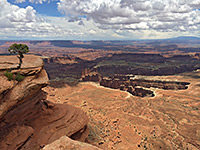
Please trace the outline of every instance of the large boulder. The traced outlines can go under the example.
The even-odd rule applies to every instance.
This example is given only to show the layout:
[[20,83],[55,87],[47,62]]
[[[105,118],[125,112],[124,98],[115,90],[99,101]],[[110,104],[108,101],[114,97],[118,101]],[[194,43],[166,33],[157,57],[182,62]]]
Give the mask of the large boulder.
[[75,141],[71,139],[66,136],[62,136],[61,138],[55,141],[50,144],[45,146],[42,150],[101,150],[101,149],[86,143],[81,142],[77,141]]

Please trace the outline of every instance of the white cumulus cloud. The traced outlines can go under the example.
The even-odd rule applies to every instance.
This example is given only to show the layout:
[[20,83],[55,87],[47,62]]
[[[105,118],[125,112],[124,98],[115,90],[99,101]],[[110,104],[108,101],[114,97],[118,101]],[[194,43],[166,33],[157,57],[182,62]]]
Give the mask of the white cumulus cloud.
[[25,8],[21,8],[16,5],[11,4],[5,0],[1,0],[0,3],[1,8],[0,11],[0,28],[1,28],[0,32],[0,36],[1,38],[10,37],[30,38],[35,37],[43,38],[48,37],[54,37],[52,38],[61,37],[68,37],[76,35],[80,35],[81,37],[82,33],[80,32],[74,31],[70,29],[67,29],[55,24],[54,25],[49,21],[46,19],[42,17],[38,16],[36,11],[33,7],[29,6]]
[[[93,20],[94,22],[98,24],[99,28],[106,29],[134,30],[155,30],[164,32],[175,31],[180,31],[193,30],[199,28],[200,20],[200,11],[196,8],[200,8],[200,0],[189,0],[191,1],[185,0],[61,0],[58,3],[58,9],[68,17],[68,16],[72,17],[68,20],[79,21],[85,17],[89,20]],[[71,18],[76,18],[74,20]]]
[[200,36],[200,0],[15,0],[16,4],[18,3],[29,2],[38,4],[42,4],[45,2],[57,1],[57,7],[59,11],[65,15],[65,17],[60,17],[40,16],[33,7],[29,6],[25,8],[21,8],[16,5],[11,4],[6,0],[0,0],[0,38],[7,36],[14,37],[42,38],[65,39],[124,39],[147,38],[166,38],[174,36],[185,35]]
[[59,1],[57,0],[15,0],[15,3],[22,3],[28,1],[32,3],[34,3],[39,4],[37,3],[42,4],[44,2]]

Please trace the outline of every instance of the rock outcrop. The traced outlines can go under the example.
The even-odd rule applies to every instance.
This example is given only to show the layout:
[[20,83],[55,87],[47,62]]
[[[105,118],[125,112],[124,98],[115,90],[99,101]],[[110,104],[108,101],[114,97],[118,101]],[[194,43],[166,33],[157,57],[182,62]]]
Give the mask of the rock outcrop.
[[[130,78],[128,75],[118,75],[120,76],[109,77],[105,77],[100,80],[100,85],[111,88],[116,89],[118,89],[129,92],[130,93],[133,95],[141,97],[149,96],[151,97],[155,96],[153,92],[153,91],[150,90],[150,88],[155,88],[167,90],[184,90],[188,88],[188,85],[191,83],[185,82],[166,81],[155,80],[135,79],[133,79],[132,74]],[[90,81],[92,81],[91,79]]]
[[85,81],[100,82],[102,78],[102,77],[95,68],[92,69],[86,68],[82,70],[81,77],[81,81]]
[[44,63],[48,64],[52,63],[63,64],[73,64],[78,63],[78,62],[80,59],[76,57],[70,56],[63,56],[61,57],[43,57],[43,59]]
[[101,149],[86,143],[81,142],[72,140],[66,136],[62,136],[61,138],[55,141],[50,144],[45,146],[42,150],[101,150]]
[[119,79],[121,78],[109,78],[105,77],[100,81],[100,85],[106,87],[112,88],[115,89],[119,89],[123,91],[126,91],[135,96],[143,97],[148,96],[148,97],[152,97],[154,96],[154,92],[149,89],[145,89],[142,87],[137,87],[137,85],[133,85],[131,81],[130,80],[130,79],[125,80],[125,78]]
[[101,86],[107,87],[115,89],[119,89],[125,91],[126,91],[135,96],[144,97],[146,96],[151,97],[155,96],[154,92],[151,90],[149,89],[152,88],[157,88],[167,90],[183,90],[188,88],[188,85],[191,83],[185,82],[165,81],[155,80],[135,79],[133,74],[129,74],[125,75],[121,74],[116,74],[113,76],[108,77],[104,77],[98,73],[97,69],[92,69],[86,68],[86,69],[82,71],[82,75],[81,79],[82,81],[86,81],[99,82]]
[[85,141],[88,133],[87,122],[88,124],[88,117],[83,111],[78,108],[65,104],[55,104],[46,100],[46,93],[41,89],[48,84],[48,77],[46,72],[43,68],[43,62],[41,58],[36,56],[29,55],[25,55],[21,69],[11,71],[14,75],[18,73],[26,77],[20,82],[13,80],[9,81],[4,75],[5,71],[11,68],[15,68],[18,64],[18,58],[15,56],[1,56],[0,59],[0,150],[23,150],[21,149],[29,150],[35,150],[40,149],[63,136],[68,136],[75,140]]
[[89,74],[82,76],[81,80],[84,81],[88,81],[99,82],[101,79],[100,75],[97,73],[93,73]]

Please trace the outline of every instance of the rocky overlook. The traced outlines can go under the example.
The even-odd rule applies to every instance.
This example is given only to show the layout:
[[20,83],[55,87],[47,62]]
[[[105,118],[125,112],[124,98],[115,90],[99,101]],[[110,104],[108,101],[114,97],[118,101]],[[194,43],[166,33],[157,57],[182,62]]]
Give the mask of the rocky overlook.
[[29,150],[35,150],[40,149],[58,139],[63,136],[68,136],[74,140],[85,141],[87,137],[88,133],[87,123],[89,121],[87,116],[81,109],[71,106],[67,104],[56,104],[51,102],[47,100],[47,93],[42,90],[48,83],[48,77],[46,72],[43,68],[43,62],[41,58],[37,56],[29,55],[25,55],[21,69],[11,71],[14,75],[18,73],[26,77],[20,82],[15,80],[14,79],[10,81],[4,75],[5,71],[11,68],[15,68],[18,64],[18,58],[15,56],[1,56],[0,59],[0,150],[20,150],[24,149]]

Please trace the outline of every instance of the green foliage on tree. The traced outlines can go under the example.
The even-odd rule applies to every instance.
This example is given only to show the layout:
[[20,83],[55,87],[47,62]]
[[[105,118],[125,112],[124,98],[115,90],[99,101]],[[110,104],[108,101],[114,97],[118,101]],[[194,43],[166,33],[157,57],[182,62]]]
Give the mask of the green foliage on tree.
[[8,51],[12,54],[16,54],[20,56],[16,56],[19,58],[19,64],[17,68],[18,69],[22,68],[21,67],[21,65],[23,61],[22,60],[24,57],[23,53],[24,54],[25,54],[29,52],[29,47],[27,45],[23,44],[15,44],[17,43],[13,44],[9,47]]

